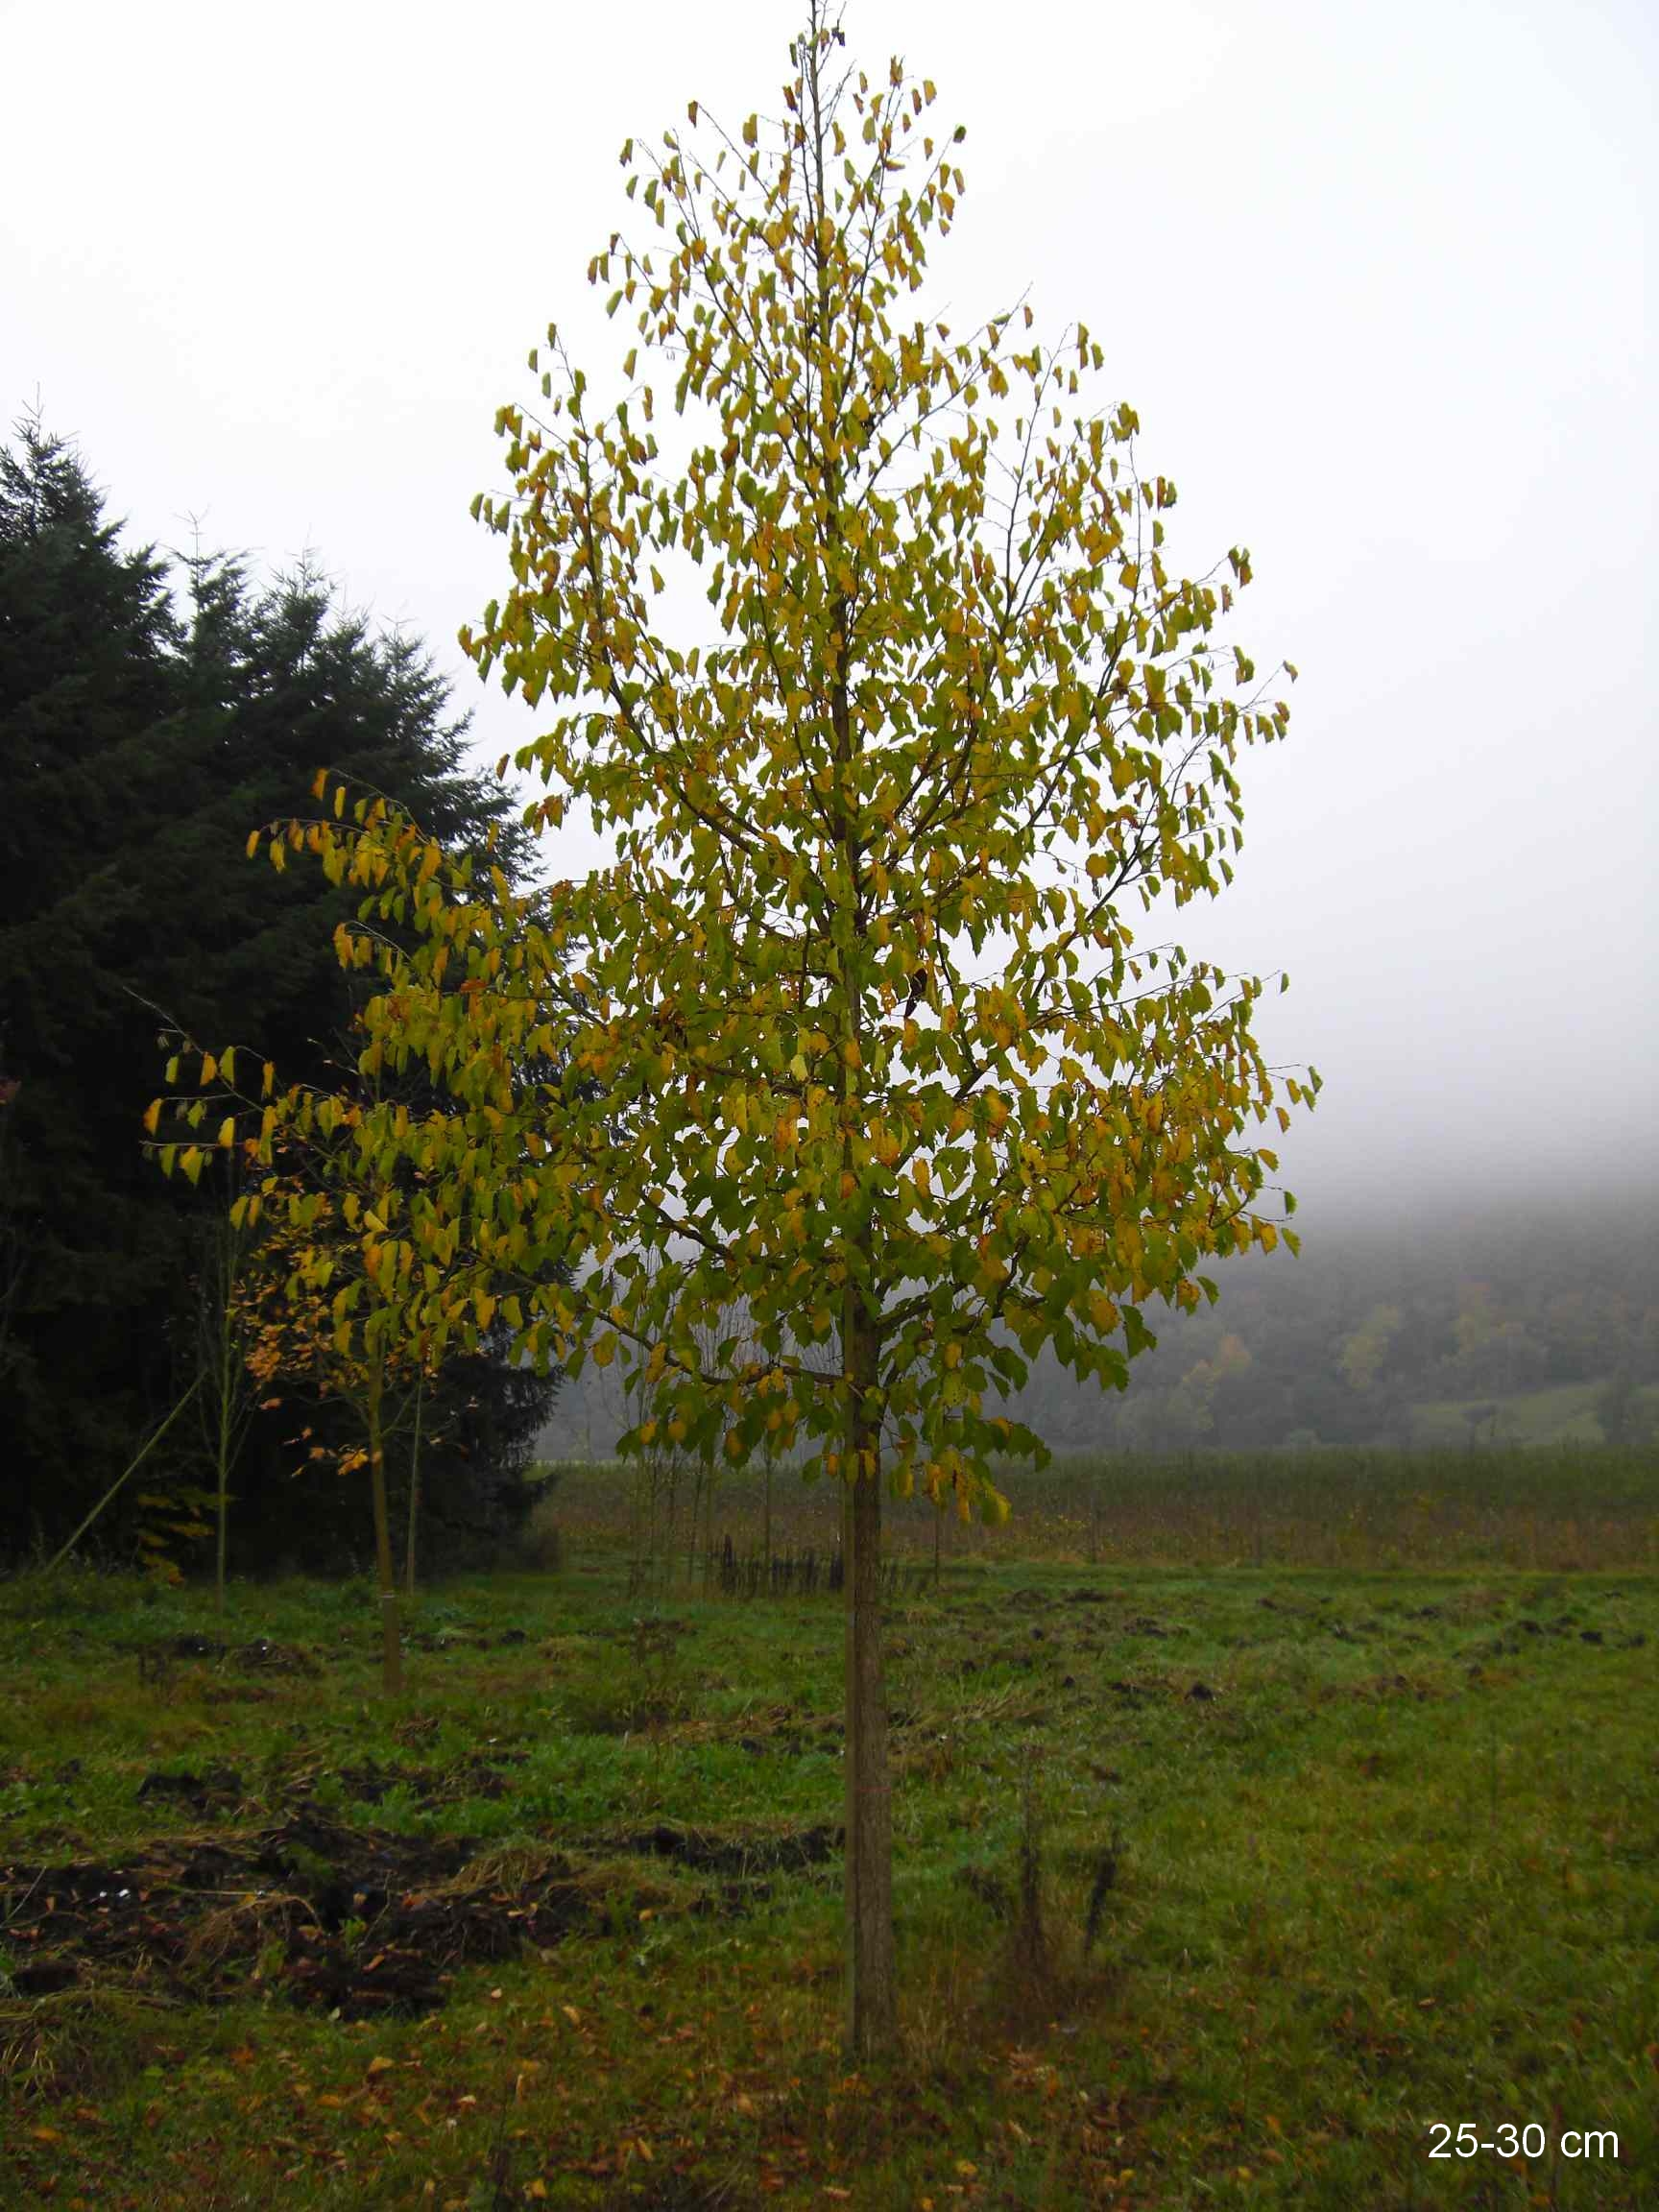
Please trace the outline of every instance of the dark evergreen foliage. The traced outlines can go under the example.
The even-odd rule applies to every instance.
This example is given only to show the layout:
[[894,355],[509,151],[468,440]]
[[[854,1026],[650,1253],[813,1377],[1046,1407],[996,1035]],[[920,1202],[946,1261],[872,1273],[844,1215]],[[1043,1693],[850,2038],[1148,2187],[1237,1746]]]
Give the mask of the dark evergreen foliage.
[[[250,830],[309,806],[312,777],[325,764],[397,801],[452,846],[478,849],[493,828],[498,859],[515,874],[525,854],[506,795],[469,766],[463,719],[421,642],[342,610],[315,563],[256,588],[241,561],[197,555],[181,563],[184,616],[174,610],[168,564],[152,548],[129,551],[76,450],[27,419],[0,458],[0,1419],[9,1479],[0,1489],[0,1557],[60,1537],[118,1473],[189,1377],[192,1285],[204,1210],[226,1194],[166,1184],[140,1150],[140,1116],[160,1084],[157,1034],[164,1021],[215,1046],[236,1041],[276,1063],[283,1079],[321,1080],[345,1052],[353,1000],[330,941],[350,902],[310,868],[277,873],[244,856]],[[443,1385],[474,1405],[469,1455],[430,1466],[431,1527],[501,1525],[553,1387],[483,1358]],[[350,1547],[364,1502],[335,1477],[293,1476],[276,1419],[252,1434],[235,1485],[247,1557],[281,1545],[288,1527]]]

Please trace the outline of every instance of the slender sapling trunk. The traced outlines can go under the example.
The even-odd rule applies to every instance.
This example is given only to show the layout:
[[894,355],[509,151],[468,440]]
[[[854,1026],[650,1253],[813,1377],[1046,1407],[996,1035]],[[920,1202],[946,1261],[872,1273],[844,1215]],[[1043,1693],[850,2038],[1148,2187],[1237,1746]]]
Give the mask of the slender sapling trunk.
[[372,1494],[383,1646],[383,1687],[386,1696],[397,1696],[403,1688],[400,1627],[391,1540],[382,1426],[383,1365],[377,1356],[371,1363],[366,1403]]
[[417,1379],[411,1449],[409,1497],[407,1517],[404,1594],[406,1601],[412,1603],[416,1596],[418,1525],[424,1376],[423,1370]]

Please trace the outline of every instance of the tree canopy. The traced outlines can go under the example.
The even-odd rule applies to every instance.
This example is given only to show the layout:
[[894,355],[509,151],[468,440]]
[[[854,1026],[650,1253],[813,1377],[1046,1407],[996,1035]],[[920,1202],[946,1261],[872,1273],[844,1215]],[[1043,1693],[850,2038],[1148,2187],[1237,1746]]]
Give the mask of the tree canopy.
[[[429,1067],[449,1101],[402,1134],[423,1180],[388,1244],[406,1328],[441,1340],[466,1310],[428,1280],[465,1249],[485,1281],[520,1277],[508,1318],[538,1359],[625,1363],[644,1412],[637,1434],[742,1457],[770,1444],[846,1486],[849,1881],[855,2049],[884,2039],[893,2001],[877,1573],[883,1481],[998,1514],[993,1459],[1042,1446],[986,1400],[1046,1346],[1072,1371],[1121,1387],[1152,1301],[1199,1302],[1206,1258],[1277,1240],[1269,1128],[1315,1086],[1270,1074],[1250,1029],[1262,985],[1135,935],[1142,913],[1217,892],[1240,840],[1239,751],[1284,733],[1287,709],[1219,629],[1251,565],[1236,547],[1218,576],[1182,577],[1165,544],[1174,485],[1140,465],[1135,411],[1085,393],[1104,355],[1082,326],[1046,348],[1024,309],[956,337],[910,304],[964,187],[951,137],[930,134],[931,84],[836,71],[838,39],[813,12],[776,120],[729,134],[702,114],[622,156],[652,244],[613,236],[589,272],[637,331],[608,406],[552,328],[530,359],[542,403],[500,410],[510,491],[476,507],[507,542],[512,587],[461,639],[480,667],[546,711],[546,733],[517,757],[548,786],[528,819],[553,825],[578,801],[614,843],[614,863],[529,902],[449,859],[397,813],[359,804],[273,840],[275,859],[302,840],[365,897],[342,957],[383,972],[364,1068]],[[514,1074],[548,1046],[554,998],[564,1058],[545,1083]],[[675,620],[692,586],[715,613],[711,641]],[[685,420],[670,457],[658,443],[659,397]],[[375,942],[389,921],[421,932],[412,956]]]

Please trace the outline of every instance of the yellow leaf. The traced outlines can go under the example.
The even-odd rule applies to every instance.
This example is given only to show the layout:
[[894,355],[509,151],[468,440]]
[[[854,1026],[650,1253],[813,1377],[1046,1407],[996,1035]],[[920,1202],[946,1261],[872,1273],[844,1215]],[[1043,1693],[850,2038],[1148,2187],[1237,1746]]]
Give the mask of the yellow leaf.
[[199,1081],[201,1087],[204,1088],[215,1080],[218,1072],[217,1064],[212,1054],[204,1052]]
[[246,844],[246,856],[250,858],[253,857],[257,850],[260,835],[260,831],[256,829],[250,832]]
[[231,1149],[235,1139],[235,1125],[234,1117],[227,1116],[219,1127],[217,1142],[221,1149]]
[[147,1134],[154,1136],[157,1130],[161,1103],[158,1098],[152,1101],[143,1116],[143,1126]]
[[757,117],[752,114],[742,126],[742,136],[744,144],[752,148],[757,144]]

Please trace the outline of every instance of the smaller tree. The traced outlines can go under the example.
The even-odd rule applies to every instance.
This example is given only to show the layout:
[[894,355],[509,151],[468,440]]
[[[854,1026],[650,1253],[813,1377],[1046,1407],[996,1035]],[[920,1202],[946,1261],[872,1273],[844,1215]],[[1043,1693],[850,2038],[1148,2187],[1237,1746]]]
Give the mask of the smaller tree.
[[[405,1337],[399,1285],[409,1276],[410,1249],[395,1233],[406,1197],[397,1159],[373,1142],[373,1100],[295,1085],[278,1093],[272,1065],[264,1062],[257,1100],[236,1088],[237,1048],[200,1052],[196,1093],[154,1101],[144,1120],[162,1171],[199,1183],[211,1151],[240,1152],[256,1176],[229,1207],[228,1235],[254,1239],[236,1329],[247,1329],[246,1364],[273,1407],[295,1379],[304,1379],[321,1396],[346,1403],[355,1413],[360,1438],[337,1461],[346,1474],[367,1470],[371,1492],[386,1694],[395,1696],[402,1688],[401,1629],[393,1557],[387,1478],[387,1441],[397,1427],[400,1399],[413,1407],[434,1356],[431,1341]],[[195,1046],[189,1045],[168,1062],[168,1081],[177,1084]],[[329,1456],[329,1447],[307,1431],[301,1437],[314,1456]],[[183,1136],[160,1137],[161,1119],[170,1110]],[[435,1267],[427,1295],[442,1307],[444,1281]],[[211,1118],[218,1124],[212,1147],[196,1141]]]
[[[397,1695],[402,1688],[401,1631],[392,1545],[386,1452],[403,1407],[416,1404],[421,1369],[392,1325],[379,1286],[379,1228],[394,1209],[387,1191],[371,1174],[366,1192],[351,1168],[353,1147],[344,1145],[311,1157],[303,1172],[267,1175],[247,1203],[267,1209],[271,1226],[258,1253],[263,1297],[249,1364],[276,1405],[299,1384],[351,1408],[359,1434],[349,1448],[335,1452],[307,1426],[299,1437],[315,1459],[334,1456],[343,1475],[367,1471],[370,1479],[386,1694]],[[306,1101],[293,1100],[296,1124],[307,1128]]]

